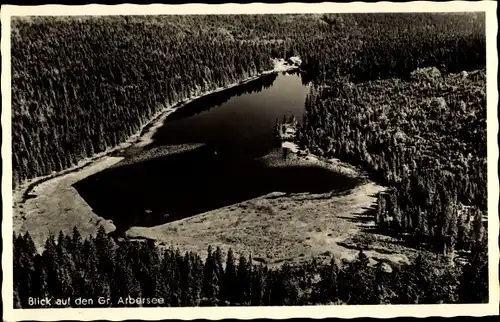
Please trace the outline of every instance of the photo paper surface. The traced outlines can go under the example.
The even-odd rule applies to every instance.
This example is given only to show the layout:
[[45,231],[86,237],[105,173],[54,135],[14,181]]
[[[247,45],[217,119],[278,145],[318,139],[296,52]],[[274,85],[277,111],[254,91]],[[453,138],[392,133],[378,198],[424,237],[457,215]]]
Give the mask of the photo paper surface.
[[278,4],[170,5],[2,6],[2,97],[3,299],[6,320],[176,319],[438,316],[498,314],[498,161],[496,2],[460,2]]

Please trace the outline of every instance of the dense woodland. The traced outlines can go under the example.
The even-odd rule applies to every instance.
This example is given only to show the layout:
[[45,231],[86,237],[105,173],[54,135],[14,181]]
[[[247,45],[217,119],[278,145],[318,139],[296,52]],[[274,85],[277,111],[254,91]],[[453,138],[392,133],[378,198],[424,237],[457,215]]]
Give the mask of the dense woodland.
[[342,77],[358,80],[397,76],[403,78],[418,67],[435,66],[449,72],[478,69],[485,65],[484,14],[343,14],[339,15],[259,15],[75,17],[38,17],[20,18],[12,20],[12,120],[13,182],[15,186],[29,179],[65,169],[87,157],[123,142],[163,106],[173,104],[194,94],[230,84],[272,68],[270,58],[300,55],[307,78],[316,82]]
[[[475,244],[487,249],[487,173],[486,150],[486,85],[484,57],[485,49],[481,33],[468,37],[458,31],[454,38],[477,44],[477,53],[483,57],[468,54],[455,47],[447,47],[444,42],[437,45],[433,50],[449,52],[447,59],[399,75],[394,74],[382,79],[362,79],[354,77],[340,78],[326,78],[314,85],[306,100],[306,111],[297,137],[300,144],[314,153],[326,157],[337,157],[350,163],[358,165],[369,172],[375,180],[388,186],[390,190],[378,196],[377,208],[373,214],[379,231],[403,240],[412,247],[423,248],[454,258],[456,254],[474,256]],[[408,52],[404,57],[420,57],[416,53]],[[466,64],[462,59],[462,54],[470,58]],[[481,260],[487,262],[486,256]]]
[[375,216],[377,225],[384,231],[400,235],[406,235],[410,242],[420,242],[439,252],[448,253],[458,250],[469,251],[474,242],[481,241],[486,232],[483,221],[487,216],[486,151],[486,84],[484,71],[443,75],[435,69],[429,68],[412,73],[412,80],[404,81],[397,79],[376,81],[358,84],[337,84],[332,87],[314,88],[306,100],[306,111],[300,133],[300,140],[315,153],[325,156],[336,156],[370,170],[376,179],[390,186],[389,192],[380,196]]
[[[486,251],[480,244],[469,263],[461,269],[446,262],[437,264],[426,256],[418,256],[413,263],[401,267],[393,266],[391,270],[384,269],[383,262],[372,266],[365,254],[361,250],[355,261],[339,263],[333,258],[328,262],[311,261],[300,265],[283,264],[279,269],[269,269],[264,266],[252,264],[251,256],[241,254],[238,258],[230,249],[226,256],[219,248],[208,248],[208,256],[203,259],[197,254],[189,252],[183,254],[174,249],[160,249],[152,242],[123,241],[118,246],[101,228],[96,236],[83,239],[75,228],[71,235],[50,236],[47,240],[42,254],[38,254],[29,233],[14,236],[14,303],[17,308],[38,307],[28,305],[29,297],[63,299],[81,297],[94,299],[94,306],[103,307],[97,303],[98,297],[111,298],[110,306],[119,306],[119,298],[164,298],[164,306],[312,305],[317,304],[399,304],[466,303],[487,302],[487,264],[481,258]],[[55,308],[55,300],[50,304]]]

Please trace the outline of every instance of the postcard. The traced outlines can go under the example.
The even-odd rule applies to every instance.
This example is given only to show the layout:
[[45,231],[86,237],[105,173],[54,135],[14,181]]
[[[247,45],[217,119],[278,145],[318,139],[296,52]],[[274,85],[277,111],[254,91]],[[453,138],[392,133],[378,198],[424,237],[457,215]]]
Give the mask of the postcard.
[[175,318],[184,319],[332,317],[465,316],[498,314],[499,304],[497,90],[496,1],[452,2],[278,4],[90,5],[2,6],[2,99],[3,297],[5,320],[106,320]]

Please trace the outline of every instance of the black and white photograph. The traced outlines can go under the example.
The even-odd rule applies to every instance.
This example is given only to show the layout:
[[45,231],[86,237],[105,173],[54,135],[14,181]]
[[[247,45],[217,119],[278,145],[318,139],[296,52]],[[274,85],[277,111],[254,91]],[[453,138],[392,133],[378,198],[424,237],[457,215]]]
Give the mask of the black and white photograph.
[[498,314],[498,221],[497,70],[495,1],[394,4],[357,4],[250,5],[134,6],[104,6],[2,7],[2,163],[4,306],[12,319],[21,315],[56,320],[57,315],[97,308],[112,317],[135,308],[139,317],[160,308],[182,319],[181,308],[190,308],[190,315],[208,319],[204,312],[239,318],[237,307],[254,317],[274,317],[277,311],[312,314],[316,308],[328,317],[348,306],[350,314],[370,317],[399,305],[411,307],[407,312],[448,307],[441,315],[466,314],[462,304],[477,304],[477,310]]

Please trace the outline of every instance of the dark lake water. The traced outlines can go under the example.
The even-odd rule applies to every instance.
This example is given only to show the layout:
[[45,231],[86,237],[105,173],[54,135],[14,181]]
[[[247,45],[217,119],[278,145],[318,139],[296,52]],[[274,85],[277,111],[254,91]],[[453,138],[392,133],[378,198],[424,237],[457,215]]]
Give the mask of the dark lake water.
[[273,136],[273,129],[276,119],[282,119],[284,115],[296,115],[299,119],[303,112],[305,98],[309,90],[309,86],[302,83],[299,73],[291,74],[280,73],[279,75],[273,74],[264,77],[260,80],[249,83],[224,92],[206,96],[180,109],[169,117],[167,123],[154,135],[155,145],[194,143],[202,142],[219,149],[247,157],[264,155],[274,148],[276,143]]
[[[281,73],[268,75],[258,80],[195,100],[171,114],[153,137],[153,143],[138,155],[134,152],[116,166],[84,179],[73,186],[100,217],[113,220],[119,234],[131,226],[152,226],[187,217],[277,191],[290,193],[301,192],[317,193],[349,189],[356,185],[357,181],[318,166],[301,166],[288,163],[282,159],[279,147],[273,135],[273,127],[277,118],[282,119],[284,115],[295,115],[300,121],[309,87],[303,83],[300,74]],[[169,146],[200,143],[204,145],[185,152],[172,154],[160,153]],[[153,150],[151,156],[140,158]],[[137,158],[141,161],[130,162]]]

